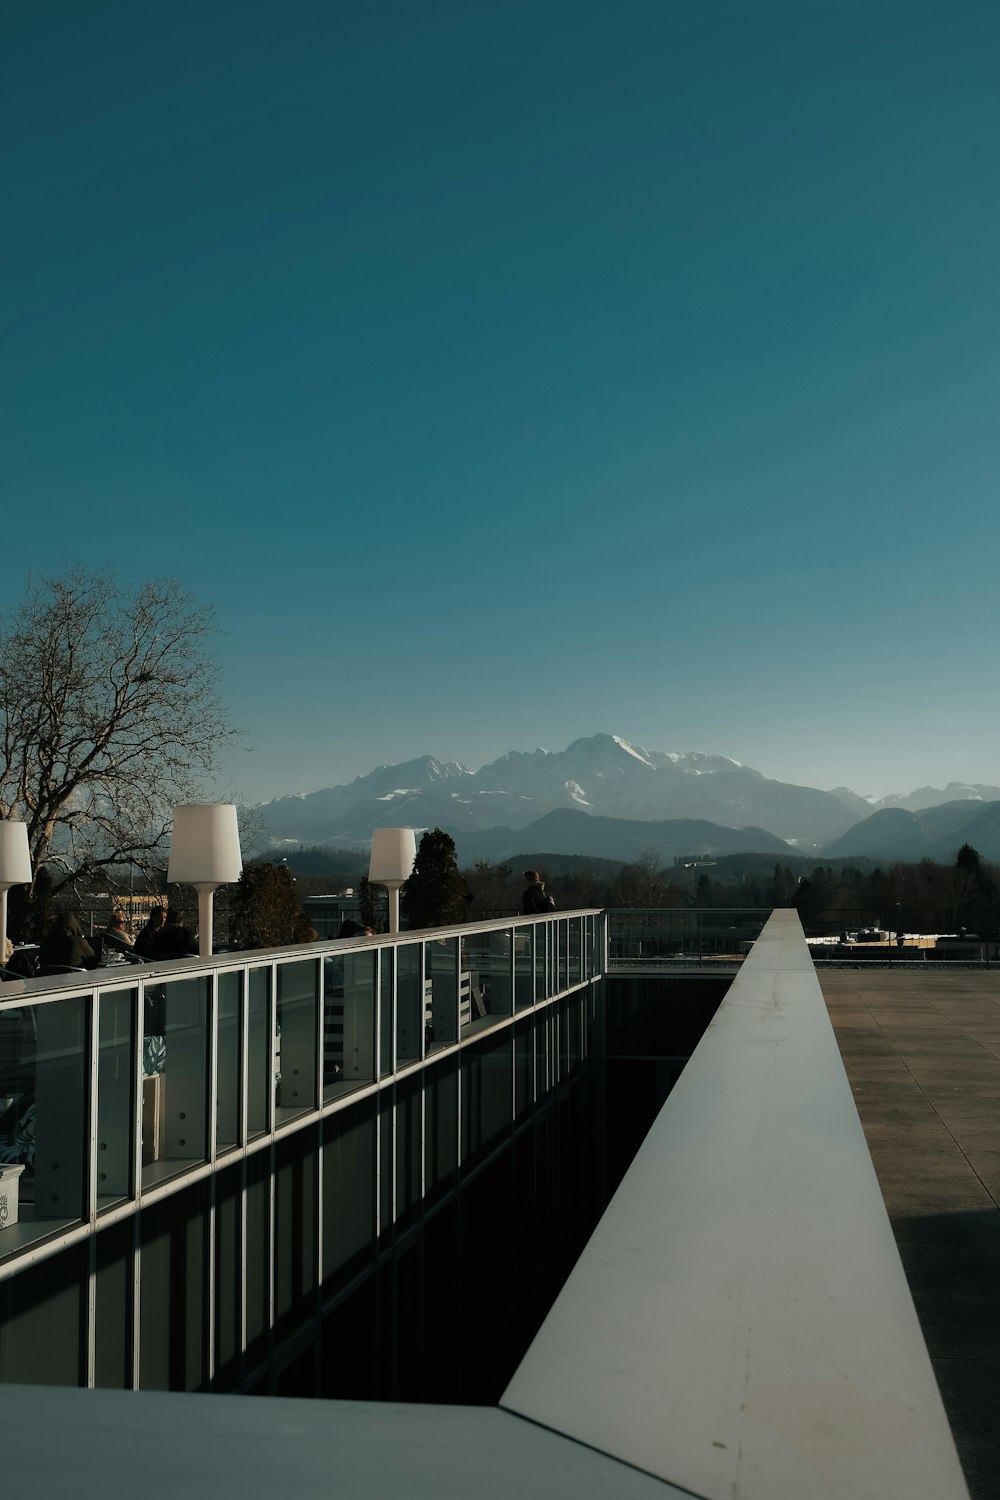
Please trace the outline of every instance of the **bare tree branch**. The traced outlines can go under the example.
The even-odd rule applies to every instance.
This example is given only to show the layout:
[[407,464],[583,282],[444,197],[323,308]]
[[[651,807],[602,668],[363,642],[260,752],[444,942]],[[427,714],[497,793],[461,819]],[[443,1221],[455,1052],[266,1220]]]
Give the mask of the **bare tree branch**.
[[205,644],[214,630],[213,610],[198,603],[173,580],[157,579],[128,591],[110,571],[94,572],[80,568],[61,578],[31,578],[21,608],[0,620],[0,815],[26,821],[35,870],[47,863],[63,874],[56,887],[123,864],[151,871],[162,866],[171,807],[202,795],[220,749],[236,736],[217,696],[217,668]]

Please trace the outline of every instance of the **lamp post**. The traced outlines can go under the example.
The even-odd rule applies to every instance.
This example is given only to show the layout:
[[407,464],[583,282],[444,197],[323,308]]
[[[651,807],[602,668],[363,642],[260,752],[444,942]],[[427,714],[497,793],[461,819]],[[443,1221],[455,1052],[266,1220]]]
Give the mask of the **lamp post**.
[[5,964],[6,950],[7,903],[8,889],[14,885],[31,883],[32,875],[26,824],[22,821],[0,821],[0,968]]
[[202,958],[210,957],[212,949],[213,896],[218,885],[236,882],[241,874],[242,866],[236,806],[228,804],[182,804],[174,808],[171,848],[167,879],[172,883],[191,884],[199,893],[199,953]]
[[416,855],[415,835],[413,829],[381,828],[373,831],[371,859],[368,878],[373,883],[385,885],[388,889],[389,899],[389,929],[391,933],[399,932],[399,888],[411,875]]

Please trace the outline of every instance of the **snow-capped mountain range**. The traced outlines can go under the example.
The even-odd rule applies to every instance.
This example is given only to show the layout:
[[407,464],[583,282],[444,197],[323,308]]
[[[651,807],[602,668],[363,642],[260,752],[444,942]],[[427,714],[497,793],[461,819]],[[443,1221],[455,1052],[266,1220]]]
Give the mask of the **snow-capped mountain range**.
[[556,809],[573,808],[598,816],[641,820],[702,819],[733,828],[760,827],[791,843],[813,849],[837,837],[872,811],[873,804],[843,788],[835,793],[774,780],[728,757],[698,752],[653,751],[609,733],[574,740],[565,750],[511,751],[475,772],[459,763],[424,756],[404,764],[382,766],[348,784],[303,795],[281,797],[256,809],[272,841],[346,846],[366,841],[376,826],[442,827],[454,834],[503,827],[521,829]]

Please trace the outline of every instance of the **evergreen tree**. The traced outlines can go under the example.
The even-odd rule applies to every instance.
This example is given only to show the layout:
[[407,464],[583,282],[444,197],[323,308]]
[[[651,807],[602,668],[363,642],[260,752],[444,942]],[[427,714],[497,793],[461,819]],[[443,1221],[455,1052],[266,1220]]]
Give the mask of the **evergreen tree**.
[[370,926],[376,934],[381,932],[385,926],[384,899],[381,888],[371,882],[366,874],[361,876],[358,887],[360,908],[360,921],[365,926]]
[[411,929],[456,924],[463,921],[472,895],[468,884],[458,868],[454,840],[439,828],[424,832],[419,844],[412,873],[401,891],[402,906]]
[[245,866],[237,886],[237,920],[240,945],[249,948],[271,947],[304,940],[307,927],[298,894],[295,878],[287,867],[263,861],[255,861]]

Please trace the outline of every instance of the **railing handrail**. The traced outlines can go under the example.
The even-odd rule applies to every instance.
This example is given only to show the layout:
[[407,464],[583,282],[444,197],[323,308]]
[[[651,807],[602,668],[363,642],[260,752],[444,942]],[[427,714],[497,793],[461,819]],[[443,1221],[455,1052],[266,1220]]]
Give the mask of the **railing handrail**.
[[5,981],[0,986],[0,1006],[20,1003],[26,995],[38,1000],[95,989],[133,985],[140,981],[164,981],[254,965],[397,947],[416,941],[433,941],[497,931],[549,921],[601,915],[602,908],[581,908],[492,920],[339,939],[329,938],[257,949],[235,949],[203,957],[196,955],[149,961],[133,965],[100,966],[74,973]]
[[763,930],[501,1400],[502,1407],[709,1500],[855,1499],[858,1494],[955,1500],[968,1494],[823,997],[795,911],[777,911]]

